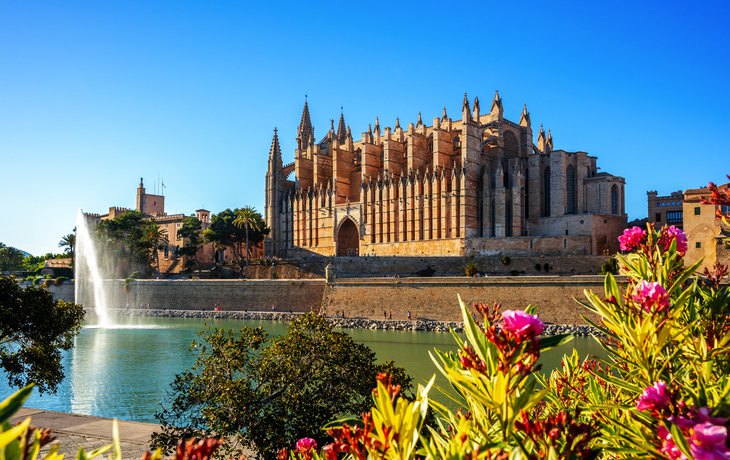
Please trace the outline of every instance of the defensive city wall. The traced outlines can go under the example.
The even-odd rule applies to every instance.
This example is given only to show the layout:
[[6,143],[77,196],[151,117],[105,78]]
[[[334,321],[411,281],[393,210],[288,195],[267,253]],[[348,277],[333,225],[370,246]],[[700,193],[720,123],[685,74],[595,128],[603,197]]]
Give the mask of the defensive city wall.
[[[447,321],[460,321],[457,294],[466,302],[501,303],[504,309],[523,309],[530,304],[536,305],[543,321],[556,324],[587,324],[580,315],[588,315],[588,311],[576,303],[573,298],[584,299],[584,289],[592,290],[603,297],[603,276],[530,276],[508,277],[501,276],[482,278],[339,278],[328,284],[324,279],[234,280],[134,280],[125,288],[123,280],[108,280],[111,308],[146,308],[148,303],[154,309],[197,310],[212,310],[217,303],[222,311],[271,311],[272,305],[279,311],[300,312],[323,308],[328,316],[344,311],[346,316],[376,319],[383,319],[384,313],[398,320],[406,319],[410,310],[412,319]],[[48,287],[59,298],[73,301],[73,284]]]
[[601,265],[610,258],[606,255],[514,256],[505,258],[501,256],[421,257],[395,257],[391,256],[372,257],[309,257],[282,259],[275,259],[273,266],[251,264],[249,268],[249,278],[254,279],[307,279],[324,278],[326,265],[331,264],[339,279],[352,278],[381,277],[387,275],[413,276],[416,272],[430,268],[434,277],[456,277],[463,276],[467,264],[476,263],[479,272],[490,276],[511,275],[546,275],[545,267],[548,267],[548,274],[557,275],[599,274]]

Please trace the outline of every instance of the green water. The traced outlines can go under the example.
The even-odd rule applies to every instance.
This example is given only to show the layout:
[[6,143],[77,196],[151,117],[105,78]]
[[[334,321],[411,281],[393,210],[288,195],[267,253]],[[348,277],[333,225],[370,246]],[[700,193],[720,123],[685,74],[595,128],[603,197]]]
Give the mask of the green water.
[[[55,395],[31,395],[26,407],[155,423],[154,417],[175,375],[194,364],[194,356],[187,350],[197,333],[207,326],[238,330],[243,326],[263,326],[272,336],[286,333],[287,322],[134,317],[116,317],[118,326],[103,328],[88,323],[76,339],[75,348],[63,356],[66,378]],[[379,361],[393,359],[396,364],[403,366],[414,379],[414,385],[430,378],[437,371],[428,354],[432,349],[455,350],[453,338],[447,333],[396,331],[354,330],[344,330],[357,341],[365,344],[375,351]],[[592,338],[578,338],[559,350],[552,350],[541,357],[544,372],[558,366],[563,353],[570,353],[575,346],[582,356],[586,354],[601,354],[601,349]],[[0,395],[3,399],[14,391],[3,378]],[[437,383],[443,386],[445,382],[439,374]]]

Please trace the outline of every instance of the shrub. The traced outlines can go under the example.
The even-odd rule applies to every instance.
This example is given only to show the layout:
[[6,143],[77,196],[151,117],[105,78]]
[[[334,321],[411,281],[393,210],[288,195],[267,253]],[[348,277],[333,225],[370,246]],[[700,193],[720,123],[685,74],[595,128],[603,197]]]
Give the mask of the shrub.
[[62,285],[64,282],[69,280],[70,279],[64,276],[60,276],[56,278],[55,283],[57,285]]
[[537,263],[536,265],[535,263],[535,268],[537,271],[541,271],[542,269],[542,268],[541,264]]
[[54,280],[50,279],[45,279],[42,284],[44,285],[42,286],[48,287],[52,285],[53,284],[55,284]]
[[478,264],[476,263],[468,263],[465,269],[465,275],[471,277],[475,276],[478,272]]
[[134,270],[129,276],[127,279],[132,279],[130,280],[139,279],[145,279],[146,277],[145,275],[137,270]]
[[604,275],[608,274],[617,275],[619,274],[619,266],[618,261],[615,257],[610,257],[606,262],[601,265],[601,270],[599,274]]
[[516,276],[520,275],[520,271],[514,269],[509,272],[511,276]]
[[543,266],[543,268],[545,272],[549,272],[550,268],[549,264],[548,263],[544,263]]
[[509,256],[503,256],[501,260],[504,265],[509,265],[511,260]]
[[194,436],[207,437],[215,434],[223,439],[226,453],[239,452],[243,445],[253,449],[261,457],[273,460],[279,447],[294,447],[298,440],[306,436],[314,437],[321,445],[327,437],[320,428],[334,417],[362,413],[370,407],[370,393],[378,374],[388,372],[405,391],[411,387],[411,380],[402,368],[395,366],[392,361],[377,364],[375,353],[366,346],[355,342],[348,334],[333,330],[325,317],[315,313],[307,313],[290,323],[286,335],[270,340],[262,328],[245,327],[239,332],[216,330],[199,333],[202,340],[191,347],[198,357],[196,364],[190,369],[177,375],[171,387],[170,399],[155,416],[161,423],[163,431],[153,434],[153,443],[164,448],[173,448],[179,439]]

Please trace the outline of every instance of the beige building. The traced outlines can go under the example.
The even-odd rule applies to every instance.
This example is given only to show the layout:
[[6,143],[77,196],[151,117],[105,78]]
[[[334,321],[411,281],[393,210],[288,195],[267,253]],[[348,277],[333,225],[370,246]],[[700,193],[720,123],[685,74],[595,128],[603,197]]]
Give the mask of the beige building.
[[680,190],[671,193],[669,196],[658,196],[657,191],[651,191],[647,192],[648,202],[648,222],[654,223],[657,229],[665,224],[673,225],[681,229],[683,228],[683,205],[684,193]]
[[540,127],[535,144],[530,115],[524,107],[517,123],[504,118],[502,100],[497,93],[483,114],[478,99],[463,98],[461,120],[451,120],[445,110],[427,126],[419,113],[416,123],[409,123],[404,130],[397,118],[394,128],[381,127],[378,119],[355,141],[342,113],[336,130],[332,119],[329,131],[317,142],[306,101],[297,134],[293,163],[284,164],[276,130],[271,145],[266,183],[265,219],[272,232],[266,248],[279,257],[308,255],[453,256],[462,255],[599,254],[618,251],[617,238],[626,226],[624,178],[598,171],[596,158],[582,151],[572,152],[554,148],[554,138]]
[[[701,204],[701,197],[708,198],[712,195],[708,188],[685,190],[683,207],[684,213],[684,230],[688,239],[688,249],[685,258],[687,264],[692,264],[704,258],[700,271],[706,267],[711,267],[716,260],[726,265],[730,265],[730,250],[724,240],[730,237],[730,230],[717,215],[718,206],[711,204]],[[719,209],[726,214],[729,210],[726,205]],[[726,190],[730,184],[726,184],[718,187]]]
[[[185,268],[185,258],[176,256],[177,248],[185,246],[185,240],[178,235],[178,231],[182,226],[182,221],[190,216],[183,214],[176,214],[168,215],[164,209],[164,196],[147,194],[142,179],[137,190],[136,210],[144,213],[157,224],[166,231],[170,243],[159,253],[160,265],[160,272],[170,274],[182,272]],[[206,244],[198,253],[198,258],[204,267],[210,265],[219,260],[223,260],[224,255],[223,251],[216,252],[212,244]],[[103,215],[91,213],[85,213],[86,217],[90,224],[95,225],[103,220],[115,218],[132,209],[120,207],[110,207],[108,213]],[[210,212],[204,209],[195,210],[195,215],[201,222],[203,231],[210,225]]]

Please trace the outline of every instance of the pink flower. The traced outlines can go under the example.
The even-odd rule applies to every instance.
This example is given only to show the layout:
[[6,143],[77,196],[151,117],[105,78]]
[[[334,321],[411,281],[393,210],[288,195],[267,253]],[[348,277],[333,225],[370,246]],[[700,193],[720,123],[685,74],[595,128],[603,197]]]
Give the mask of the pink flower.
[[663,311],[664,309],[668,309],[670,304],[667,291],[658,283],[643,280],[636,286],[632,299],[643,308],[645,312],[650,312],[653,306],[657,305],[657,311]]
[[694,426],[690,431],[691,435],[689,440],[690,447],[690,451],[695,460],[726,460],[730,459],[730,451],[725,444],[727,436],[727,429],[723,426],[712,424],[714,423],[706,422]]
[[637,402],[637,409],[640,411],[651,410],[649,411],[665,409],[669,406],[669,396],[666,390],[666,383],[659,381],[654,383],[654,385],[645,389]]
[[698,424],[699,423],[709,422],[718,425],[724,425],[727,423],[727,419],[720,417],[711,417],[711,413],[712,409],[708,407],[703,407],[696,411],[696,413],[694,417]]
[[544,329],[544,323],[536,315],[532,315],[520,310],[507,310],[502,313],[503,323],[503,329],[514,332],[519,337],[534,337],[540,335]]
[[317,445],[315,440],[311,438],[301,438],[296,444],[296,449],[301,452],[302,451],[309,451],[317,448]]
[[674,226],[671,226],[666,229],[662,231],[661,240],[663,242],[665,251],[668,250],[671,245],[672,241],[676,239],[676,248],[678,253],[683,257],[686,252],[688,247],[687,242],[687,238],[684,232],[680,229]]
[[[686,456],[681,452],[674,442],[672,436],[663,424],[659,424],[657,432],[658,438],[664,441],[660,452],[666,453],[669,458],[681,460],[688,460]],[[672,422],[684,433],[695,424],[693,421],[685,417],[671,415],[668,420]]]
[[644,242],[646,235],[646,231],[636,226],[625,230],[621,236],[620,235],[618,239],[620,243],[620,249],[623,251],[630,251]]

